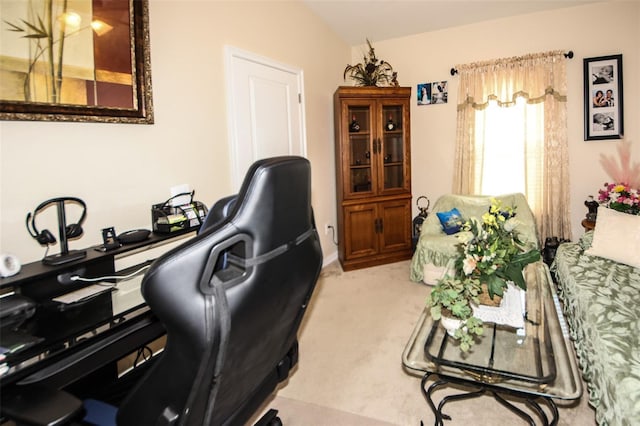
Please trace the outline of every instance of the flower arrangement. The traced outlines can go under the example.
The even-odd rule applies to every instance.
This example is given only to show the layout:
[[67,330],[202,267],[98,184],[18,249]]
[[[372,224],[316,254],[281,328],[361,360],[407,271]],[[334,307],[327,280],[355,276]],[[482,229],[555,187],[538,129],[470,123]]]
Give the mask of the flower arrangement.
[[397,74],[389,63],[376,57],[374,48],[372,47],[371,43],[367,38],[367,42],[369,49],[368,56],[364,54],[363,63],[359,63],[355,65],[347,65],[344,71],[343,77],[346,81],[347,75],[351,78],[360,86],[376,86],[385,85],[398,86],[397,79]]
[[515,208],[503,207],[500,200],[492,199],[490,209],[480,219],[472,218],[461,224],[461,229],[468,232],[459,234],[460,241],[458,248],[460,254],[455,260],[453,275],[447,275],[438,281],[430,293],[427,302],[433,320],[439,320],[445,314],[460,321],[459,327],[455,330],[454,337],[460,341],[460,348],[464,353],[473,345],[475,336],[482,336],[482,320],[473,316],[473,305],[480,304],[480,297],[485,284],[490,298],[502,296],[510,281],[526,291],[526,283],[522,273],[525,266],[540,259],[540,252],[536,249],[527,249],[527,245],[519,239],[517,228],[519,223],[515,216]]
[[605,183],[604,188],[599,190],[598,201],[600,205],[618,211],[635,215],[640,215],[640,191],[635,188],[631,188],[630,185],[623,183]]
[[519,287],[526,291],[526,284],[522,272],[525,266],[540,259],[540,252],[536,249],[527,249],[525,243],[518,238],[517,228],[519,223],[515,216],[515,209],[510,207],[502,207],[500,200],[493,199],[489,211],[484,214],[480,220],[472,218],[462,225],[462,229],[471,232],[471,236],[463,241],[459,246],[460,255],[456,261],[456,273],[470,279],[474,279],[487,286],[489,297],[493,299],[494,295],[502,296],[508,282],[512,282]]
[[599,190],[598,197],[598,202],[601,206],[622,212],[636,215],[640,215],[640,162],[631,162],[631,142],[623,140],[617,147],[619,161],[619,165],[613,156],[607,156],[601,153],[600,162],[606,173],[612,178],[614,183],[605,183],[604,188]]

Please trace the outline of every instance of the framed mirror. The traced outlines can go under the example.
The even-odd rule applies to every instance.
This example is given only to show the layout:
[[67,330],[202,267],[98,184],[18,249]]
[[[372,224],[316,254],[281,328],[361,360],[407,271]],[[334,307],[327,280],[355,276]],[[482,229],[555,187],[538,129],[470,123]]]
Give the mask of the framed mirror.
[[148,0],[23,0],[3,3],[0,32],[0,120],[30,120],[153,124],[153,115],[148,14]]

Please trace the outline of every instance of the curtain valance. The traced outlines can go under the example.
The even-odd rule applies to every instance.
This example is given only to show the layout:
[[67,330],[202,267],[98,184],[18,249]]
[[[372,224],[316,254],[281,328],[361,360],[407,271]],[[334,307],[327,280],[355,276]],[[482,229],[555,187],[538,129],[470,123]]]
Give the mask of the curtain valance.
[[518,97],[524,97],[528,103],[536,103],[543,102],[546,96],[551,95],[559,101],[566,102],[565,56],[562,50],[547,52],[460,65],[456,65],[460,78],[458,100],[459,98],[458,110],[463,109],[468,105],[477,110],[486,108],[490,100],[494,100],[501,106],[508,106],[513,105]]

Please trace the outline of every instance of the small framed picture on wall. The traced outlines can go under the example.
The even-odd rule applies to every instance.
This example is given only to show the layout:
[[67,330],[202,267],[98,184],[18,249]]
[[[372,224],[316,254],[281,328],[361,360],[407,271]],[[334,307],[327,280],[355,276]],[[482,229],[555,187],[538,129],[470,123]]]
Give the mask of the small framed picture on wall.
[[448,86],[447,81],[439,81],[435,82],[417,84],[417,104],[422,105],[445,104],[448,100]]
[[623,88],[622,65],[622,54],[584,59],[584,127],[585,133],[584,140],[620,139],[623,135]]
[[431,83],[422,83],[417,85],[417,105],[427,105],[431,103]]

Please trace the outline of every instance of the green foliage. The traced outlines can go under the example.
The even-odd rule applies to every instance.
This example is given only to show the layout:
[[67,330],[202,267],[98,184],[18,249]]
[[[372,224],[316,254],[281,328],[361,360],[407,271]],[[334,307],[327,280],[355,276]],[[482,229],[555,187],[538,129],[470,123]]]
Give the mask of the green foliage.
[[490,297],[503,295],[509,281],[526,291],[526,283],[523,276],[523,270],[526,265],[540,260],[540,252],[535,249],[527,250],[525,244],[520,240],[516,229],[518,224],[513,208],[503,207],[499,200],[493,199],[489,211],[482,216],[481,220],[473,218],[462,224],[462,229],[469,232],[471,236],[462,240],[458,247],[459,255],[455,262],[453,276],[447,275],[434,286],[427,300],[433,320],[438,320],[445,315],[461,320],[463,324],[455,331],[454,338],[459,339],[461,351],[466,352],[472,347],[477,337],[482,335],[483,329],[481,320],[473,316],[473,304],[479,305],[478,295],[482,292],[482,284],[486,285]]
[[[4,22],[9,26],[8,31],[26,33],[23,37],[25,38],[38,39],[45,39],[49,37],[49,34],[42,19],[38,16],[38,21],[37,25],[31,23],[21,18],[21,22],[25,25],[23,26],[18,25],[5,20]],[[29,34],[28,30],[32,30]]]
[[427,306],[429,306],[431,315],[434,320],[439,320],[444,315],[462,320],[462,324],[456,331],[454,337],[460,340],[460,350],[467,352],[474,342],[473,335],[478,336],[482,335],[482,321],[473,316],[472,302],[478,304],[478,296],[481,291],[481,286],[478,280],[471,278],[461,279],[456,277],[444,276],[432,289],[427,299]]
[[475,336],[479,337],[483,335],[483,324],[482,320],[472,316],[462,323],[460,327],[455,331],[454,337],[460,341],[460,351],[467,352],[472,347],[475,342]]
[[431,307],[431,314],[435,320],[440,319],[443,310],[458,319],[465,320],[471,317],[473,313],[471,306],[472,302],[478,303],[478,296],[481,291],[480,283],[476,280],[461,280],[450,276],[446,276],[433,287],[429,296],[427,304]]
[[357,85],[362,86],[375,86],[387,84],[391,84],[394,80],[395,74],[391,65],[387,62],[383,60],[378,60],[375,55],[375,51],[368,39],[366,39],[369,49],[368,56],[364,55],[363,62],[355,65],[347,65],[342,76],[346,80],[347,76],[355,80]]
[[[23,81],[24,101],[37,101],[34,89],[35,81],[34,77],[37,63],[41,63],[47,69],[47,73],[41,73],[47,81],[39,84],[47,88],[47,101],[57,104],[61,101],[65,39],[72,34],[67,32],[65,19],[56,19],[56,17],[65,17],[69,3],[65,0],[47,0],[40,2],[29,0],[29,7],[34,16],[30,21],[26,19],[20,19],[16,22],[4,21],[8,26],[7,31],[19,33],[21,37],[29,41],[29,65]],[[37,8],[42,8],[38,12]]]
[[526,250],[525,245],[520,239],[517,232],[518,222],[515,216],[515,209],[502,206],[500,200],[493,199],[489,211],[482,216],[481,221],[474,217],[462,224],[462,229],[471,233],[471,238],[459,244],[458,248],[460,255],[456,261],[456,273],[466,276],[474,276],[487,286],[489,295],[492,299],[495,295],[502,296],[509,280],[526,291],[526,283],[523,277],[522,272],[525,266],[540,259],[540,252],[535,249]]

